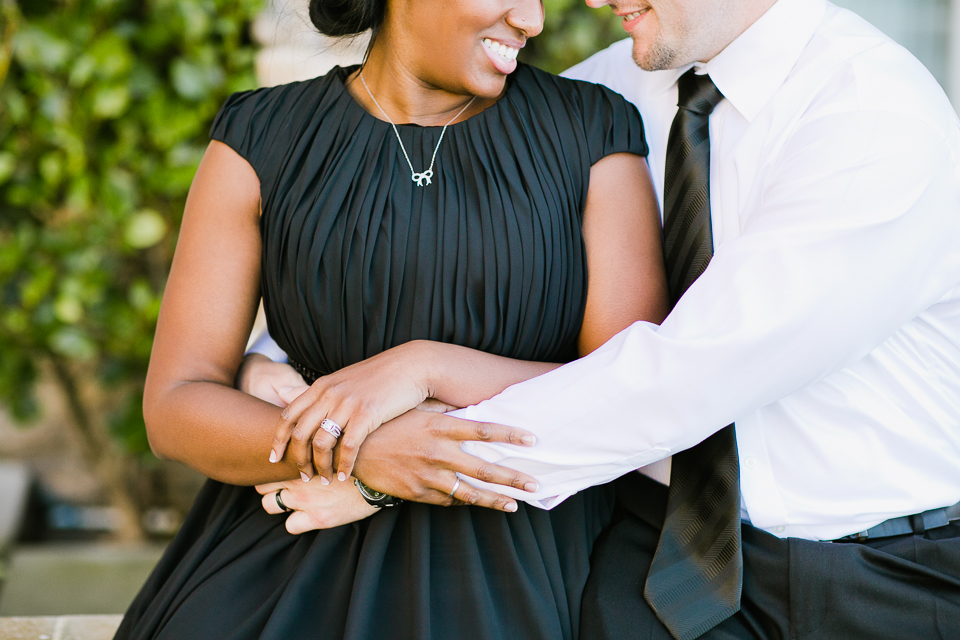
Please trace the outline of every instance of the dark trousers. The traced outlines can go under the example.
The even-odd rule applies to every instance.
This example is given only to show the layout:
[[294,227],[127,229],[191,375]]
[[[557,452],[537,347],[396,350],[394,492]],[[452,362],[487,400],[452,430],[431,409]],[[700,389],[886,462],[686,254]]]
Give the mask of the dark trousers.
[[[919,534],[879,539],[862,543],[829,543],[780,538],[745,524],[742,530],[744,578],[740,612],[701,637],[707,640],[755,639],[772,640],[960,640],[960,521]],[[591,560],[591,572],[584,594],[580,639],[585,640],[670,640],[670,635],[643,599],[644,582],[657,545],[665,511],[667,488],[634,472],[617,481],[618,505],[614,520],[595,545]]]

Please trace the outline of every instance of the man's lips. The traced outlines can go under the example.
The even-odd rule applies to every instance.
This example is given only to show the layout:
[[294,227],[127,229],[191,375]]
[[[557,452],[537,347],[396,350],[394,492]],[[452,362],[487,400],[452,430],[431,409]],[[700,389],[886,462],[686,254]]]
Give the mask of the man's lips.
[[623,21],[623,26],[626,31],[629,32],[640,23],[650,10],[650,6],[627,13],[619,12],[615,12],[615,14],[621,17]]

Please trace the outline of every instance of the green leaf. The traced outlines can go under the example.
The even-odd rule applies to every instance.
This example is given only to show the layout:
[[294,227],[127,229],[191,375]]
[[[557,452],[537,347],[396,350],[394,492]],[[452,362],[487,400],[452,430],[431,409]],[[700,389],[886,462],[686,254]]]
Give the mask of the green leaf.
[[127,224],[124,237],[127,244],[135,249],[143,249],[153,246],[163,239],[167,232],[167,223],[160,214],[153,210],[146,209],[138,212],[130,218]]
[[77,59],[70,71],[69,80],[70,85],[74,87],[83,87],[93,76],[97,67],[97,62],[95,58],[88,54],[84,54]]
[[16,158],[13,153],[7,152],[0,152],[0,184],[7,181],[13,174],[16,167]]
[[29,107],[22,93],[15,90],[9,90],[5,93],[7,113],[14,124],[20,124],[27,120],[29,113]]
[[70,58],[71,50],[69,43],[44,29],[30,24],[25,24],[16,36],[14,58],[26,68],[53,72],[61,70],[66,65]]
[[82,304],[76,298],[61,296],[56,302],[54,307],[57,319],[66,324],[76,324],[84,317],[84,310]]
[[133,65],[134,58],[125,40],[114,33],[99,38],[89,51],[89,55],[95,60],[98,76],[104,80],[115,80],[127,74]]
[[51,335],[48,344],[52,351],[62,356],[84,362],[92,360],[97,354],[96,344],[80,329],[70,327],[58,330]]
[[171,70],[171,78],[174,88],[180,96],[186,99],[196,101],[201,100],[212,91],[218,89],[224,82],[223,70],[211,65],[205,65],[180,58],[173,63]]
[[51,290],[56,278],[56,271],[50,265],[44,265],[36,269],[36,271],[24,283],[21,287],[20,296],[22,306],[27,309],[32,309],[36,308]]
[[140,280],[131,286],[128,297],[131,307],[140,311],[148,309],[155,302],[155,296],[149,284],[145,280]]
[[55,186],[59,184],[62,178],[63,172],[63,162],[59,153],[55,152],[50,152],[41,156],[38,166],[39,171],[44,181],[51,186]]
[[93,111],[94,115],[106,119],[116,118],[123,114],[129,105],[130,97],[129,89],[125,86],[114,86],[112,87],[103,87],[97,90],[94,98]]

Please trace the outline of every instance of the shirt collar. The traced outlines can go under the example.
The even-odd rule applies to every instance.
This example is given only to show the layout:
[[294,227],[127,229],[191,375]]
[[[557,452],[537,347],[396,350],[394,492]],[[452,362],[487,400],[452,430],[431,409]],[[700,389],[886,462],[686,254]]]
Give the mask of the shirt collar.
[[826,11],[826,0],[779,0],[773,7],[719,54],[701,67],[700,72],[709,74],[719,90],[748,121],[752,121],[782,85],[816,31]]
[[655,94],[671,89],[683,73],[696,66],[699,73],[708,73],[725,98],[750,122],[755,118],[784,82],[821,22],[826,9],[826,0],[780,0],[719,54],[707,63],[698,63],[680,68],[651,73],[651,88]]

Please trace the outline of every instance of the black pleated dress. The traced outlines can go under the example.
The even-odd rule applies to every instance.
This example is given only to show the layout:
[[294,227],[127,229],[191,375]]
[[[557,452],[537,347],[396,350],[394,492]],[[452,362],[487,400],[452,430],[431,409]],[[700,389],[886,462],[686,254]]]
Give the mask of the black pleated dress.
[[[271,334],[292,358],[322,375],[416,338],[443,341],[520,359],[551,362],[573,360],[586,299],[587,272],[580,224],[592,164],[617,151],[646,155],[641,119],[634,107],[615,93],[592,84],[562,79],[520,64],[501,100],[481,113],[448,128],[437,157],[432,185],[416,186],[391,126],[367,113],[343,87],[351,69],[337,69],[315,80],[233,95],[213,125],[212,137],[231,146],[253,166],[262,182],[262,289]],[[596,487],[573,496],[550,512],[522,504],[514,515],[468,507],[446,508],[408,503],[347,526],[293,536],[284,529],[285,517],[266,514],[254,489],[208,481],[171,546],[128,611],[117,639],[426,640],[559,640],[577,637],[581,596],[594,540],[612,515],[610,488]],[[426,169],[442,128],[401,125],[400,134],[417,172]]]

